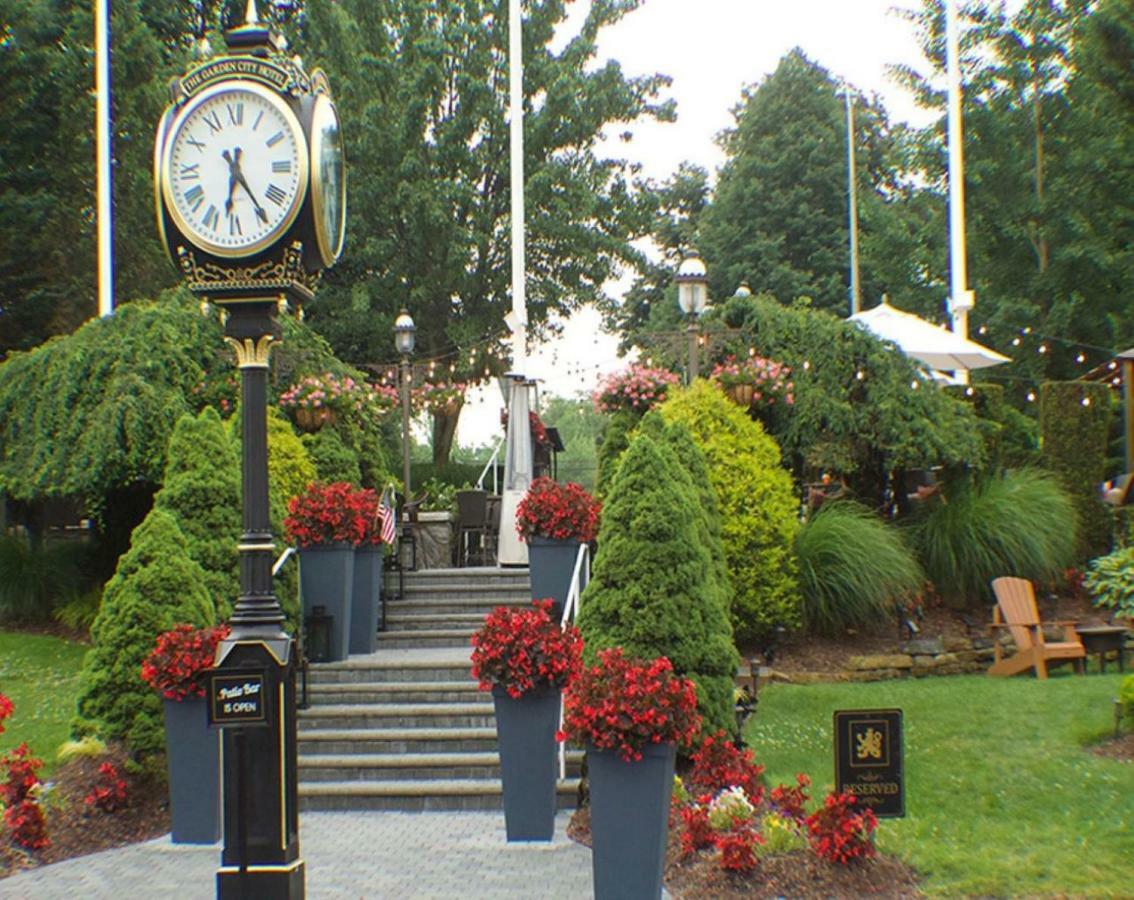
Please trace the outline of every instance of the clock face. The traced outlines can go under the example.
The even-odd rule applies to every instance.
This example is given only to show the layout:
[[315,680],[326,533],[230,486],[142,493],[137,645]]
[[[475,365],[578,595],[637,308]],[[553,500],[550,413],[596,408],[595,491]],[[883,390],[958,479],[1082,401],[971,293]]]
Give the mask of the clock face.
[[165,150],[162,187],[168,211],[181,232],[202,250],[223,257],[250,256],[266,248],[292,224],[305,198],[308,168],[307,144],[297,118],[285,102],[268,89],[252,82],[228,81],[206,90],[192,99],[171,124]]
[[317,240],[324,265],[331,266],[341,253],[345,234],[346,195],[345,190],[345,168],[342,137],[338,114],[333,103],[325,94],[319,94],[316,99],[312,117],[311,159],[312,171],[312,201]]

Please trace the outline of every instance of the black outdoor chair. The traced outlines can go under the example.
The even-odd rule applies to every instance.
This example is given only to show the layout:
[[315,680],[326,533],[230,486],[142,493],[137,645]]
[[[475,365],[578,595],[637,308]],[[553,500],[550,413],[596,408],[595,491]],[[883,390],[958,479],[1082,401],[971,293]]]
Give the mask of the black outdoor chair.
[[463,490],[456,493],[458,519],[457,526],[458,567],[465,567],[475,560],[476,564],[484,565],[486,561],[486,540],[489,528],[487,492],[483,490]]

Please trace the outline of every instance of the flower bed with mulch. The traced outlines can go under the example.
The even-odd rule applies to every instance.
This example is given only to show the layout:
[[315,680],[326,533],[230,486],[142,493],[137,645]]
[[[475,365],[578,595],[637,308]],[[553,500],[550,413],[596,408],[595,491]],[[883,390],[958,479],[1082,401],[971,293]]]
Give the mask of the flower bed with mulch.
[[[171,826],[166,789],[162,778],[147,773],[131,774],[126,773],[125,754],[118,749],[96,758],[74,758],[60,765],[40,799],[45,812],[48,847],[33,851],[25,850],[6,840],[0,840],[0,879],[24,869],[32,868],[99,851],[152,839],[168,834]],[[126,781],[126,807],[111,813],[103,812],[91,807],[85,799],[99,779],[99,766],[106,761],[113,763]]]
[[[765,898],[818,898],[871,896],[882,898],[913,898],[922,897],[914,871],[896,859],[882,855],[846,867],[833,865],[806,851],[763,856],[754,872],[744,875],[722,871],[713,850],[704,850],[687,859],[682,859],[678,829],[672,828],[669,833],[664,884],[675,900],[703,900],[710,897],[716,900],[761,900]],[[591,846],[589,807],[575,811],[568,827],[567,836],[585,846]]]

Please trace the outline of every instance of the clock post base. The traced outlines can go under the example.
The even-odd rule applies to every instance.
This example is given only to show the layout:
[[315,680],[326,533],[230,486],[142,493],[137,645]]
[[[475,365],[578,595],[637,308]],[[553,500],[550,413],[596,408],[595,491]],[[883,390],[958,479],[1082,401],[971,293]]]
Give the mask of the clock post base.
[[305,896],[305,881],[304,864],[302,860],[297,860],[289,866],[250,866],[243,872],[237,867],[224,867],[217,871],[217,900],[250,900],[254,898],[272,898],[276,900],[302,900]]

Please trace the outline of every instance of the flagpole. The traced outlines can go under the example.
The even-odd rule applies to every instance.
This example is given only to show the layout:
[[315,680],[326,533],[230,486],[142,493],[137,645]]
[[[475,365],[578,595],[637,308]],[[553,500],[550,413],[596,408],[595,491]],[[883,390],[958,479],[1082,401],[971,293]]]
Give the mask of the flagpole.
[[94,0],[95,19],[96,131],[97,211],[98,277],[99,316],[112,315],[114,308],[114,286],[112,196],[110,110],[110,0]]
[[512,298],[512,335],[513,353],[512,372],[523,373],[526,367],[526,282],[523,110],[522,16],[520,0],[509,0],[510,175],[511,191]]
[[[946,0],[946,45],[948,89],[947,130],[949,178],[950,278],[950,293],[949,308],[952,319],[952,330],[964,338],[968,339],[968,314],[974,303],[974,296],[968,289],[964,207],[962,110],[961,81],[959,51],[959,32],[955,0]],[[961,383],[968,383],[968,370],[959,370],[954,373]]]

